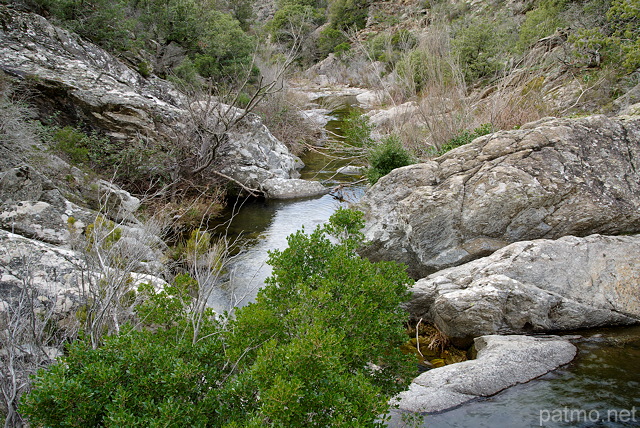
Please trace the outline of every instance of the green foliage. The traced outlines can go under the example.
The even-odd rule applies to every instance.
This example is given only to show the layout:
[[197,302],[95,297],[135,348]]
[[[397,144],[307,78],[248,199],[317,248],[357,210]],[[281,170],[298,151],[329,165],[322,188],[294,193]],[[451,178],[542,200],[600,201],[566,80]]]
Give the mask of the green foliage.
[[402,145],[398,138],[394,136],[390,136],[379,144],[373,147],[369,152],[367,156],[370,166],[367,171],[367,177],[370,183],[374,184],[382,177],[386,175],[394,169],[414,163],[413,156]]
[[122,229],[116,226],[114,222],[102,216],[98,216],[94,223],[90,223],[86,228],[85,233],[88,247],[86,251],[91,251],[93,247],[97,245],[106,250],[110,248],[122,238]]
[[355,250],[362,242],[363,214],[348,210],[338,210],[326,226],[316,228],[310,235],[300,231],[288,237],[289,249],[271,252],[269,262],[273,267],[273,274],[252,304],[238,310],[234,321],[217,317],[207,308],[198,340],[192,341],[193,326],[189,308],[196,282],[184,274],[160,292],[147,283],[138,290],[147,299],[137,310],[140,329],[125,325],[119,335],[107,337],[101,347],[94,349],[84,340],[71,344],[65,357],[46,371],[40,371],[35,378],[32,391],[22,399],[21,410],[34,426],[86,427],[97,426],[209,426],[213,427],[312,426],[385,426],[379,417],[387,412],[389,397],[405,387],[415,364],[402,354],[399,347],[406,339],[403,325],[407,313],[400,307],[409,297],[408,286],[411,282],[401,266],[391,262],[372,263],[359,257]]
[[387,64],[389,69],[392,69],[395,64],[401,59],[404,53],[409,51],[417,45],[417,37],[411,32],[403,28],[392,33],[382,32],[377,34],[367,42],[367,48],[369,56],[375,60],[383,62]]
[[341,44],[345,44],[348,40],[342,31],[337,30],[331,27],[325,27],[320,33],[317,43],[319,53],[322,57],[326,57],[330,53],[334,52],[335,48]]
[[169,171],[168,154],[164,152],[158,147],[151,146],[142,141],[133,143],[116,142],[96,133],[86,133],[80,129],[72,126],[58,127],[43,126],[41,132],[45,140],[50,142],[53,148],[63,154],[73,163],[92,167],[101,172],[106,172],[119,181],[131,185],[139,185],[144,188],[144,184],[153,181],[160,183],[167,179]]
[[[131,51],[135,53],[146,46],[148,41],[153,40],[168,44],[173,41],[185,49],[190,59],[194,61],[196,70],[203,76],[219,79],[233,80],[240,71],[246,71],[254,50],[254,40],[242,29],[247,27],[251,14],[251,0],[227,3],[191,0],[90,0],[86,1],[68,0],[37,0],[47,9],[66,27],[108,49],[119,51]],[[152,70],[141,62],[139,70],[145,77]],[[229,10],[228,14],[220,9]]]
[[453,149],[472,142],[475,138],[492,133],[493,131],[493,126],[489,123],[480,126],[474,129],[473,131],[465,130],[462,131],[452,138],[438,150],[433,153],[433,155],[438,156],[442,155],[447,152]]
[[331,0],[329,4],[329,20],[332,27],[338,30],[346,31],[354,28],[357,29],[361,29],[365,27],[366,21],[368,14],[370,4],[370,0]]
[[606,14],[606,24],[599,27],[581,29],[568,39],[578,49],[578,57],[589,66],[611,66],[622,71],[622,73],[630,73],[640,67],[640,2],[636,0],[613,0]]
[[275,40],[281,43],[291,44],[299,37],[306,37],[319,25],[325,20],[322,11],[310,5],[297,3],[286,3],[277,10],[273,18],[267,25],[267,29]]
[[371,135],[373,128],[369,122],[369,118],[356,110],[350,110],[347,116],[343,121],[341,128],[341,131],[344,138],[344,142],[352,146],[360,148],[370,146],[373,142]]
[[72,0],[36,0],[37,3],[50,11],[52,15],[65,24],[68,29],[108,49],[119,51],[124,51],[134,48],[137,44],[135,39],[130,36],[135,26],[135,20],[127,14],[128,6],[128,0],[86,0],[82,1]]
[[[86,341],[78,341],[70,345],[66,356],[47,371],[40,371],[35,378],[33,391],[23,398],[21,410],[33,424],[61,427],[79,427],[106,426],[110,427],[189,426],[207,426],[209,417],[215,410],[208,400],[212,387],[225,376],[223,343],[215,333],[193,347],[189,336],[181,334],[186,327],[183,317],[175,316],[173,324],[160,329],[137,330],[125,325],[121,334],[107,338],[103,346],[95,350]],[[218,331],[219,327],[213,319],[209,319],[206,334]]]
[[623,65],[627,70],[632,71],[640,67],[640,0],[614,0],[607,14],[607,19],[613,29],[611,43],[619,44],[623,52]]
[[[400,326],[406,315],[399,305],[408,298],[406,285],[411,281],[399,266],[393,263],[372,263],[359,257],[355,252],[355,244],[361,242],[362,236],[358,231],[363,215],[340,209],[331,219],[329,226],[316,228],[310,235],[300,231],[288,237],[289,248],[271,252],[269,262],[274,267],[268,286],[261,290],[256,302],[238,311],[231,342],[236,353],[250,348],[238,365],[243,366],[252,361],[252,368],[239,377],[239,384],[250,386],[253,382],[260,394],[251,397],[260,418],[278,426],[375,426],[377,416],[385,413],[387,397],[403,387],[407,379],[403,374],[409,368],[398,347],[404,339]],[[262,343],[266,345],[254,350],[255,345]]]
[[456,32],[455,37],[452,42],[454,52],[459,59],[460,63],[463,68],[466,80],[469,82],[473,82],[479,79],[493,75],[502,68],[505,59],[503,55],[505,52],[504,45],[509,39],[508,35],[498,27],[495,23],[480,17],[473,20],[464,25]]
[[538,40],[554,33],[557,28],[566,25],[560,14],[565,6],[565,0],[547,0],[540,3],[538,7],[526,13],[526,17],[519,31],[519,38],[516,45],[519,51],[522,52]]
[[91,145],[91,138],[81,131],[69,126],[64,126],[66,127],[54,129],[52,133],[52,137],[55,149],[59,150],[65,154],[71,162],[78,164],[86,163],[89,159],[89,148]]
[[448,58],[443,57],[421,49],[417,49],[410,52],[406,55],[397,63],[396,68],[397,73],[406,82],[411,84],[415,93],[420,93],[431,79],[446,86],[454,83],[454,71]]

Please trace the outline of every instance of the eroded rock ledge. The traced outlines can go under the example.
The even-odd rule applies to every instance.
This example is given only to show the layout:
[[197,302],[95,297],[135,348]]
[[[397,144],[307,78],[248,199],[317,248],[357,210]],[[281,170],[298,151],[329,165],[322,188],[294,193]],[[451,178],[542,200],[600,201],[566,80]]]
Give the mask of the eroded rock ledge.
[[434,322],[440,330],[455,340],[468,342],[475,337],[490,334],[512,334],[571,330],[609,325],[637,324],[640,317],[640,236],[612,236],[592,235],[584,238],[569,236],[554,240],[539,240],[518,242],[501,249],[490,256],[438,272],[416,282],[412,290],[414,294],[407,308],[415,317]]
[[394,170],[369,190],[361,202],[367,221],[365,233],[371,244],[363,253],[373,260],[387,259],[406,263],[414,278],[420,278],[441,269],[461,264],[487,255],[513,242],[543,238],[555,239],[567,235],[585,236],[595,233],[610,235],[640,232],[640,116],[614,117],[593,116],[580,119],[546,119],[525,125],[520,130],[502,131],[479,138],[432,161]]
[[[20,79],[28,79],[39,96],[33,98],[42,117],[48,117],[54,114],[60,115],[68,123],[81,122],[108,135],[114,140],[132,142],[142,139],[151,145],[166,146],[167,151],[186,144],[190,148],[197,149],[201,145],[196,141],[190,145],[190,139],[196,139],[192,129],[205,125],[213,134],[220,132],[220,123],[243,116],[231,129],[224,129],[227,138],[217,150],[211,167],[251,189],[262,189],[264,180],[299,178],[298,170],[304,166],[301,160],[290,152],[284,144],[272,135],[256,114],[243,115],[241,110],[208,100],[204,102],[186,98],[169,82],[154,76],[145,77],[109,53],[74,34],[55,26],[39,15],[21,12],[0,4],[0,70]],[[221,118],[212,113],[212,106],[221,106],[225,112]],[[308,185],[304,183],[303,193],[308,195]],[[266,197],[276,197],[267,193]]]

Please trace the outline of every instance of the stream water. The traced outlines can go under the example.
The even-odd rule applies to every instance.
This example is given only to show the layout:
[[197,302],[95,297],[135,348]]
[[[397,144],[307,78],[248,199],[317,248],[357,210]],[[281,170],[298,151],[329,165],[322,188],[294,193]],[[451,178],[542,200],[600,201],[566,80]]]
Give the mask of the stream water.
[[[346,186],[336,193],[313,198],[289,200],[238,200],[235,206],[231,206],[224,219],[224,228],[218,226],[217,232],[223,230],[228,239],[236,240],[240,250],[230,265],[228,282],[214,290],[209,300],[209,305],[218,312],[229,310],[235,306],[243,306],[254,299],[259,289],[264,285],[264,280],[271,274],[271,268],[267,265],[268,251],[287,248],[287,236],[303,228],[307,231],[311,231],[317,226],[325,223],[337,208],[341,206],[345,207],[359,199],[365,188],[364,183],[351,186]],[[306,166],[301,172],[301,179],[320,181],[329,189],[356,181],[361,177],[336,173],[337,169],[350,163],[350,159],[340,159],[311,151],[301,158]],[[330,133],[339,137],[342,119],[357,101],[353,95],[331,100],[330,119],[325,127]]]
[[[575,360],[570,364],[531,382],[513,387],[494,396],[473,402],[443,413],[425,416],[423,427],[443,428],[448,427],[625,427],[640,426],[640,327],[580,332],[585,338],[576,342],[579,352]],[[329,194],[318,198],[281,201],[239,201],[232,220],[226,228],[229,238],[240,237],[242,250],[236,257],[230,269],[230,278],[228,283],[216,290],[209,304],[217,311],[228,310],[234,306],[243,306],[253,299],[272,269],[266,264],[269,250],[286,248],[288,235],[302,228],[308,231],[325,222],[338,207],[358,200],[364,191],[364,185],[343,188],[340,200]],[[326,157],[311,153],[303,159],[307,166],[302,172],[302,178],[319,180],[330,186],[355,180],[350,176],[334,174],[337,168],[344,165],[345,161],[328,161]],[[346,107],[332,113],[336,117],[326,125],[333,132],[339,133],[340,119],[352,101],[346,98]],[[394,417],[390,427],[404,426],[398,417]]]

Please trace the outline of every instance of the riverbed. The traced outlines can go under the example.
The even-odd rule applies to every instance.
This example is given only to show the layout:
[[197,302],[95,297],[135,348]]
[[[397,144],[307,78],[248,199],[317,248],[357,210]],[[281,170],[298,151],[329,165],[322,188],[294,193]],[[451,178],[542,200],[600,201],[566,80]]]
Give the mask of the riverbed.
[[[572,363],[530,382],[510,388],[494,396],[472,402],[440,414],[426,415],[421,427],[445,428],[490,427],[623,427],[640,426],[640,327],[573,332],[583,338],[573,340],[580,352]],[[315,198],[281,201],[257,200],[242,200],[228,216],[233,218],[225,231],[230,238],[239,237],[241,250],[235,257],[228,271],[229,281],[215,291],[209,302],[216,311],[228,310],[235,306],[243,306],[255,298],[257,292],[272,271],[266,263],[269,250],[286,248],[288,235],[302,228],[309,232],[326,221],[336,209],[357,201],[365,190],[366,184],[344,187],[339,193]],[[307,166],[302,172],[302,178],[321,181],[328,187],[350,183],[359,178],[335,173],[338,168],[349,161],[329,159],[311,151],[303,160]],[[326,126],[331,132],[339,134],[341,118],[348,109],[343,108],[332,112],[333,118]],[[394,427],[404,426],[397,416],[389,426]]]

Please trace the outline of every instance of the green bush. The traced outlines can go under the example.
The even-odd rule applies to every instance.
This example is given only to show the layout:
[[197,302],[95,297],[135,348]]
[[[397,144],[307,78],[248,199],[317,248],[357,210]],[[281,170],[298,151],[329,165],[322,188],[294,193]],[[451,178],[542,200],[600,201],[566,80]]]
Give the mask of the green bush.
[[331,0],[329,3],[329,21],[332,27],[338,30],[346,31],[353,29],[360,29],[364,28],[367,20],[370,3],[370,0]]
[[87,0],[83,1],[71,0],[35,0],[37,4],[49,10],[53,16],[61,22],[70,30],[108,49],[119,51],[126,51],[138,46],[137,41],[131,37],[132,32],[135,27],[135,20],[127,14],[128,6],[128,0]]
[[391,136],[384,140],[379,144],[372,147],[367,156],[368,161],[370,166],[367,171],[367,177],[370,183],[374,184],[382,177],[386,175],[394,169],[414,163],[413,157],[402,145],[398,138]]
[[538,40],[545,37],[553,34],[557,28],[565,25],[564,21],[561,17],[561,13],[565,7],[565,0],[547,0],[540,3],[538,7],[526,13],[526,17],[519,31],[519,38],[516,46],[521,53]]
[[398,60],[402,57],[403,53],[407,52],[414,48],[417,44],[417,37],[411,32],[402,28],[393,33],[383,32],[377,34],[367,42],[367,48],[369,56],[374,59],[388,64],[388,69],[392,69]]
[[142,328],[123,327],[121,334],[106,338],[102,346],[94,350],[85,340],[71,344],[64,358],[48,370],[38,372],[30,393],[22,398],[21,409],[33,426],[106,427],[191,426],[204,427],[321,426],[364,427],[385,426],[380,416],[388,412],[388,399],[406,386],[416,365],[398,349],[406,339],[403,324],[408,314],[400,307],[409,297],[408,286],[412,283],[401,266],[390,262],[372,263],[357,256],[356,249],[362,242],[363,214],[348,210],[338,210],[327,225],[317,228],[310,234],[300,231],[288,237],[289,248],[271,252],[269,262],[273,267],[273,274],[252,304],[238,310],[235,319],[229,320],[205,310],[205,323],[195,341],[189,310],[191,290],[197,286],[190,277],[183,276],[159,293],[149,285],[141,286],[140,293],[148,298],[137,310]]
[[297,37],[306,37],[319,25],[324,21],[324,16],[321,10],[309,5],[301,4],[293,4],[287,3],[277,10],[272,20],[267,24],[267,28],[273,39],[281,43],[292,44]]
[[473,82],[479,79],[493,75],[500,70],[505,62],[505,43],[509,45],[509,38],[507,34],[493,22],[481,17],[479,17],[462,26],[456,33],[452,42],[454,54],[458,57],[466,78],[467,82]]
[[577,49],[577,57],[588,66],[611,66],[621,74],[632,73],[640,67],[640,6],[637,0],[613,0],[610,7],[606,13],[606,23],[598,27],[581,29],[570,36],[569,40]]
[[489,134],[493,132],[493,126],[489,123],[480,126],[476,128],[472,131],[464,130],[459,133],[454,137],[450,139],[447,143],[442,146],[437,150],[433,152],[433,155],[439,156],[453,149],[469,143],[475,139],[481,136]]
[[52,137],[55,148],[66,155],[71,162],[78,164],[89,162],[89,148],[91,145],[91,138],[84,133],[70,126],[66,126],[62,128],[57,128],[53,130]]
[[342,31],[337,30],[331,27],[327,27],[321,31],[317,43],[319,53],[321,57],[326,57],[330,53],[334,52],[337,46],[345,44],[349,46],[347,38]]

